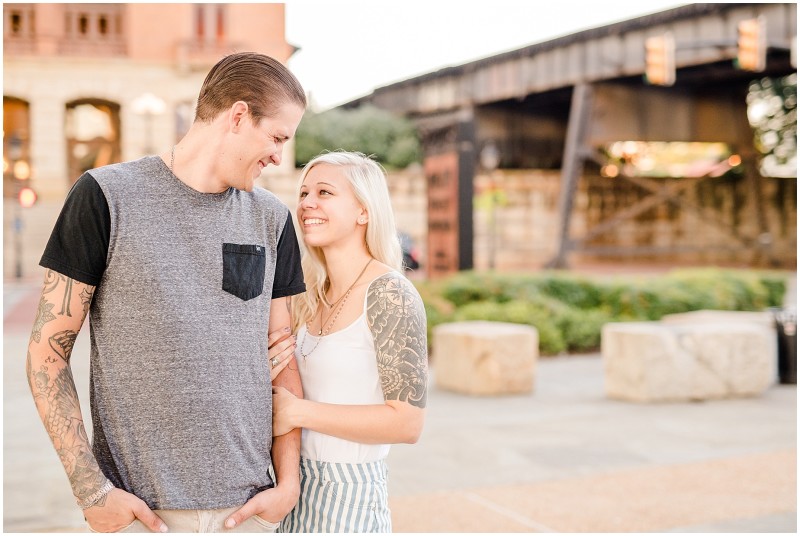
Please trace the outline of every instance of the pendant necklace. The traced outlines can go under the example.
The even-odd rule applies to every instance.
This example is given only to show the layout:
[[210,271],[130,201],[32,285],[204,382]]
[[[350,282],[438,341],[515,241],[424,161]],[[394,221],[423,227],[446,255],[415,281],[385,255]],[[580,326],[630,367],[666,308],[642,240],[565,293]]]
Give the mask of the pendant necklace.
[[331,312],[327,324],[323,320],[323,314],[320,310],[320,327],[317,340],[313,347],[306,353],[304,350],[304,344],[309,330],[308,326],[300,345],[300,353],[303,358],[304,364],[307,360],[307,357],[316,349],[323,337],[327,336],[335,324],[352,290],[361,278],[374,258],[370,258],[358,276],[343,295],[331,305]]

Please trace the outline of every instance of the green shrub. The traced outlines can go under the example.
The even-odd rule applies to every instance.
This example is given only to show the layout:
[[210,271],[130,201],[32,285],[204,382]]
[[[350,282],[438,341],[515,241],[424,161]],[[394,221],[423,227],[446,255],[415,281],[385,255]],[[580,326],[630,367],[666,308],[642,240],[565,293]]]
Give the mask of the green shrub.
[[540,352],[546,356],[566,351],[596,351],[600,345],[601,327],[608,322],[647,320],[660,320],[664,315],[706,309],[756,311],[781,305],[786,289],[786,279],[781,274],[711,268],[676,270],[665,275],[617,279],[591,279],[562,272],[544,272],[533,274],[508,274],[463,272],[443,280],[416,284],[427,306],[429,329],[442,322],[468,320],[484,320],[527,324],[538,328],[540,339]]
[[724,270],[709,268],[708,269],[678,270],[670,273],[667,277],[667,281],[684,286],[689,291],[707,296],[707,306],[699,307],[726,310],[751,311],[762,310],[770,306],[770,289],[762,283],[762,279],[753,272],[737,270]]
[[599,309],[590,309],[584,310],[573,308],[568,308],[559,315],[557,322],[562,334],[568,351],[575,352],[597,351],[600,347],[600,336],[603,325],[614,320],[606,312]]
[[777,276],[766,274],[759,275],[759,280],[761,284],[767,291],[767,301],[769,307],[777,307],[782,305],[784,297],[787,287],[787,283],[785,279]]
[[509,301],[513,298],[508,292],[505,278],[496,276],[490,273],[464,272],[448,279],[442,290],[443,297],[458,307],[474,302],[483,301],[492,301],[501,303]]
[[602,303],[603,292],[598,284],[579,277],[565,275],[557,273],[553,275],[546,275],[539,278],[536,284],[539,290],[544,294],[558,300],[571,306],[583,309],[590,309],[599,307]]

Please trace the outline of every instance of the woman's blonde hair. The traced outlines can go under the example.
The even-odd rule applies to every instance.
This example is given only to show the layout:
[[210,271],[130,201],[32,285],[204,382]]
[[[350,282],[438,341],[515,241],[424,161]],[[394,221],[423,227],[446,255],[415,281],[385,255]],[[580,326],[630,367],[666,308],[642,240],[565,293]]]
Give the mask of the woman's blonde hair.
[[[377,260],[402,273],[402,255],[384,169],[374,160],[360,152],[335,151],[321,154],[306,164],[301,173],[297,189],[297,199],[299,199],[300,189],[309,171],[317,165],[324,164],[341,167],[346,176],[359,203],[367,210],[368,216],[365,239],[368,253]],[[320,302],[327,303],[326,293],[330,283],[323,253],[320,248],[306,245],[302,239],[299,222],[295,222],[299,234],[302,253],[302,266],[306,287],[306,292],[295,297],[294,331],[311,319],[315,313]]]

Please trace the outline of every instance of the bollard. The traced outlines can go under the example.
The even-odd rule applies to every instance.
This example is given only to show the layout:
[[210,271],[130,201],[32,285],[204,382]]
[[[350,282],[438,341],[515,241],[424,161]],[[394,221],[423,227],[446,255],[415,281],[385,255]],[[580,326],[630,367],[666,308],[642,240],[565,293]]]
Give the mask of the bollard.
[[796,384],[797,350],[797,318],[796,311],[792,309],[771,308],[775,321],[778,341],[778,367],[779,383],[784,384]]

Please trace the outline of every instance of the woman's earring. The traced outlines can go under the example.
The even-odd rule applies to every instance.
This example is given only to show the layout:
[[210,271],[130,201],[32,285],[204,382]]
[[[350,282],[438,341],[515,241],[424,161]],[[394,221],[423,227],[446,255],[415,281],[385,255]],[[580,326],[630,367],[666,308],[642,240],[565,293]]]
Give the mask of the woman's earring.
[[366,223],[366,220],[363,218],[359,218],[358,221],[359,224],[363,224]]

